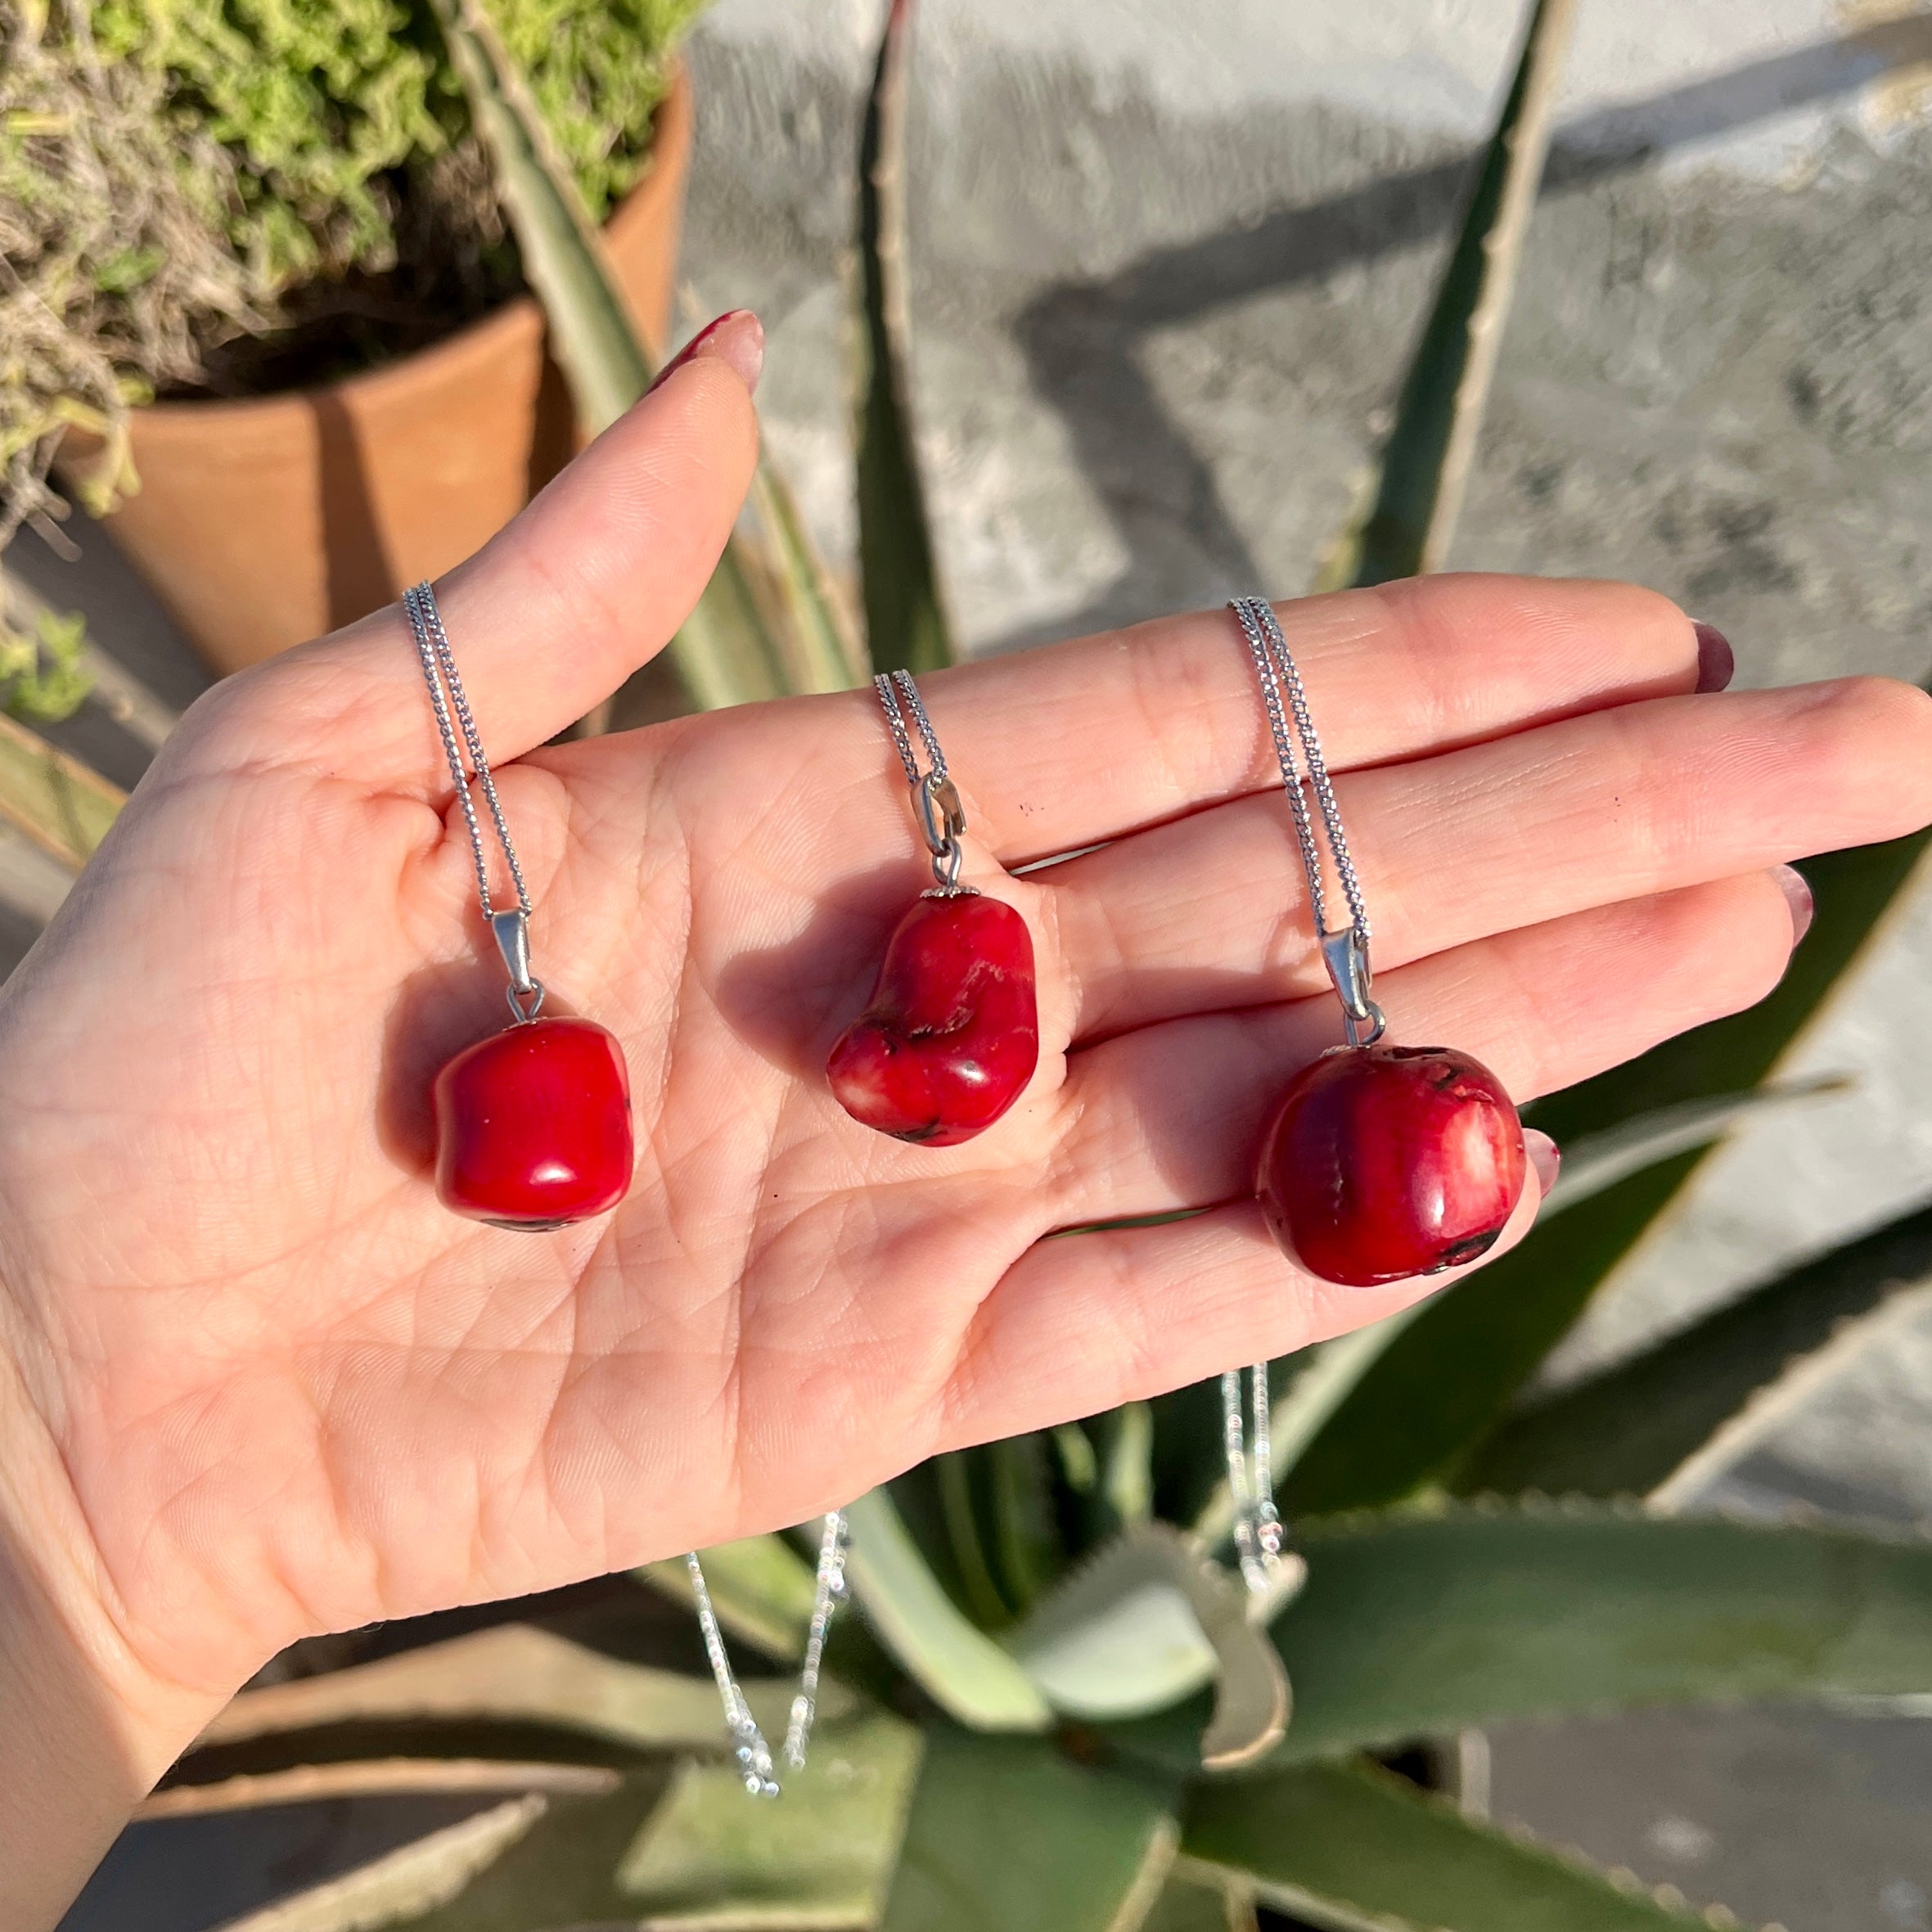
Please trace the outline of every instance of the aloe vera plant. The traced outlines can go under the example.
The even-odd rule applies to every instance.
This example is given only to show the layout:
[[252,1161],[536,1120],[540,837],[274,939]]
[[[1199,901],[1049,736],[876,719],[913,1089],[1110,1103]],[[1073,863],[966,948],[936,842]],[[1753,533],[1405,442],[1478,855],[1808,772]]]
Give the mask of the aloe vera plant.
[[[1932,1691],[1932,1543],[1859,1530],[1695,1520],[1677,1509],[1694,1477],[1751,1435],[1825,1350],[1921,1299],[1932,1264],[1927,1209],[1759,1289],[1621,1367],[1553,1398],[1524,1399],[1535,1368],[1715,1141],[1765,1108],[1799,1106],[1831,1083],[1769,1079],[1921,863],[1921,840],[1817,863],[1817,926],[1777,995],[1542,1106],[1568,1149],[1568,1179],[1523,1247],[1430,1304],[1281,1366],[1271,1433],[1277,1478],[1300,1520],[1272,1589],[1249,1597],[1220,1560],[1232,1517],[1213,1401],[1194,1391],[939,1459],[853,1504],[849,1580],[860,1612],[835,1626],[812,1762],[772,1807],[745,1799],[700,1659],[664,1632],[661,1602],[689,1601],[682,1564],[648,1565],[598,1642],[556,1610],[239,1697],[147,1806],[155,1818],[361,1793],[475,1792],[475,1814],[230,1929],[528,1932],[629,1925],[770,1932],[1253,1932],[1264,1906],[1309,1926],[1401,1932],[1643,1932],[1694,1923],[1680,1907],[1476,1819],[1379,1763],[1399,1746],[1509,1720],[1659,1703]],[[1475,442],[1539,169],[1571,0],[1537,0],[1499,125],[1403,389],[1370,511],[1336,546],[1338,580],[1366,581],[1440,561]],[[890,0],[860,157],[858,489],[871,661],[926,669],[950,653],[907,409],[902,148],[911,0]],[[437,2],[587,424],[634,397],[650,369],[517,77],[471,0]],[[693,696],[705,703],[855,680],[864,661],[780,478],[766,475],[741,544],[679,650]],[[787,1538],[767,1535],[708,1553],[710,1594],[732,1642],[769,1666],[746,1687],[762,1723],[780,1725],[813,1607],[813,1572]],[[0,738],[0,813],[56,826],[52,770]],[[113,800],[91,794],[64,849],[78,856]]]

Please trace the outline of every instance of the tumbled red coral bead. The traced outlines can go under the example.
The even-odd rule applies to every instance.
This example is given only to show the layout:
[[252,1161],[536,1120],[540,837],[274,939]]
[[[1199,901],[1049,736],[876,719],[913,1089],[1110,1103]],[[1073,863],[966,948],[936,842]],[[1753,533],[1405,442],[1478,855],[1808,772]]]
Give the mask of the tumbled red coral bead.
[[1338,1285],[1367,1286],[1436,1272],[1477,1258],[1493,1245],[1515,1206],[1524,1182],[1525,1151],[1519,1115],[1498,1079],[1471,1056],[1448,1048],[1380,1046],[1334,1048],[1301,1071],[1282,1097],[1263,1142],[1255,1189],[1278,1245],[1313,1274]]
[[515,1227],[536,1229],[582,1220],[614,1208],[628,1188],[635,1156],[627,1070],[621,1047],[612,1034],[592,1021],[553,1017],[515,1025],[473,1046],[446,1063],[434,1083],[438,1196],[458,1214]]
[[1038,1064],[1038,1038],[1034,952],[1026,922],[1010,904],[979,893],[925,895],[913,903],[891,935],[867,1009],[835,1043],[826,1070],[833,1092],[849,1114],[866,1125],[905,1140],[933,1146],[952,1146],[971,1138],[996,1122],[1023,1092]]

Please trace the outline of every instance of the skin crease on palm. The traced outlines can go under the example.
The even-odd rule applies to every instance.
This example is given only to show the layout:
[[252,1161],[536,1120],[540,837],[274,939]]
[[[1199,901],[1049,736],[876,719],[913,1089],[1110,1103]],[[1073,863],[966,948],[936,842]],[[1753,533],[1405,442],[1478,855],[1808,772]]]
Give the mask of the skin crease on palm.
[[[631,1195],[602,1220],[538,1236],[458,1221],[438,1206],[429,1176],[427,1088],[439,1061],[507,1017],[417,664],[396,609],[223,685],[190,713],[0,1007],[0,1605],[14,1605],[12,1676],[0,1660],[0,1735],[52,1736],[51,1651],[101,1707],[128,1795],[160,1771],[242,1678],[295,1637],[537,1589],[808,1517],[939,1450],[1091,1412],[1360,1325],[1442,1284],[1342,1291],[1303,1277],[1270,1245],[1247,1189],[1271,1097],[1336,1034],[1248,655],[1224,614],[1201,614],[934,675],[923,687],[969,813],[968,878],[1024,912],[1039,954],[1042,1064],[1013,1113],[969,1146],[921,1151],[856,1127],[825,1090],[825,1051],[862,1004],[884,938],[926,876],[903,781],[870,691],[784,701],[541,749],[664,642],[709,574],[754,462],[756,324],[746,317],[673,374],[439,592],[533,891],[535,961],[556,1004],[611,1027],[629,1060],[640,1153]],[[1397,1039],[1463,1047],[1526,1101],[1760,998],[1781,975],[1795,933],[1780,861],[1912,831],[1932,817],[1932,702],[1906,686],[1859,679],[1781,691],[1700,696],[1691,622],[1661,597],[1612,583],[1448,576],[1281,606],[1325,739],[1376,930],[1377,987]],[[1209,1211],[1182,1223],[1043,1241],[1054,1229],[1187,1205]]]

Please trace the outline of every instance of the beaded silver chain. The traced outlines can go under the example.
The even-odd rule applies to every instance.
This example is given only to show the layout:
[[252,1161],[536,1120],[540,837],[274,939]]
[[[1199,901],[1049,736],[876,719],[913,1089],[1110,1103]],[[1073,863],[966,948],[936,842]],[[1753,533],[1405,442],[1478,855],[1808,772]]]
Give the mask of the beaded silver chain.
[[[845,1568],[849,1533],[844,1511],[833,1511],[824,1516],[816,1570],[813,1601],[799,1688],[790,1707],[782,1753],[786,1766],[795,1772],[804,1768],[816,1710],[823,1652],[835,1610],[846,1594]],[[720,1696],[745,1787],[754,1797],[777,1798],[781,1790],[773,1757],[731,1665],[722,1630],[697,1552],[687,1552],[686,1561],[704,1644]]]
[[[1371,1045],[1384,1032],[1385,1018],[1371,996],[1370,929],[1366,907],[1300,674],[1268,601],[1244,597],[1228,604],[1243,633],[1258,678],[1279,767],[1293,817],[1317,939],[1342,1007],[1347,1040],[1351,1047]],[[1248,1588],[1259,1593],[1269,1587],[1286,1537],[1273,1493],[1268,1364],[1262,1361],[1246,1371],[1249,1386],[1245,1401],[1241,1369],[1226,1371],[1220,1381],[1228,1484],[1236,1512],[1234,1534],[1240,1566]],[[1317,823],[1349,913],[1349,925],[1331,930]]]

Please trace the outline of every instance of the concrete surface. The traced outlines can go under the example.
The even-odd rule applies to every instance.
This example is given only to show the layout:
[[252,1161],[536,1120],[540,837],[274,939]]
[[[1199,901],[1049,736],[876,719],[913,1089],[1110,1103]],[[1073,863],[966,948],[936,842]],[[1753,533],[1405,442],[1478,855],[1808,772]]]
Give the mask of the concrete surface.
[[[1304,588],[1372,452],[1516,33],[1511,0],[1402,0],[1353,9],[1209,0],[1183,11],[1153,0],[927,0],[919,48],[912,163],[917,403],[958,628],[975,650],[998,651],[1252,588]],[[1656,585],[1729,633],[1750,684],[1867,669],[1921,678],[1932,667],[1931,136],[1923,122],[1932,16],[1909,6],[1799,0],[1587,0],[1553,158],[1455,560],[1461,565],[1626,575]],[[1799,1932],[1895,1932],[1931,1924],[1932,1734],[1916,1721],[1750,1713],[1506,1732],[1495,1743],[1498,1808],[1594,1854]],[[840,283],[858,99],[877,10],[870,0],[721,0],[694,47],[701,113],[686,269],[699,308],[754,304],[772,337],[762,407],[769,436],[835,558],[851,552]],[[1919,894],[1804,1056],[1859,1074],[1855,1097],[1741,1134],[1568,1344],[1553,1372],[1576,1375],[1787,1262],[1932,1194],[1932,896]],[[1721,1484],[1717,1499],[1762,1510],[1795,1498],[1899,1521],[1932,1514],[1932,1326],[1856,1362]],[[184,697],[194,675],[91,533],[78,571],[19,552],[36,583],[142,653],[151,682]],[[132,756],[97,719],[79,731],[118,771]],[[70,1932],[146,1923],[97,1912]]]

